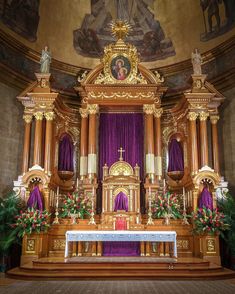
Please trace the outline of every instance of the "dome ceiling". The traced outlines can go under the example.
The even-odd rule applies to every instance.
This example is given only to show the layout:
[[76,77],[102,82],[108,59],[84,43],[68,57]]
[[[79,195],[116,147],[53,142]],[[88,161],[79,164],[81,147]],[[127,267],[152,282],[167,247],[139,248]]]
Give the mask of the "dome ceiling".
[[111,35],[109,25],[112,20],[119,18],[127,20],[132,26],[132,31],[127,40],[136,46],[142,60],[149,69],[174,64],[190,58],[192,50],[197,47],[202,53],[211,49],[228,39],[235,34],[235,0],[210,1],[206,0],[180,0],[174,1],[168,0],[49,0],[20,1],[16,0],[0,0],[1,27],[4,32],[11,35],[21,43],[38,52],[47,44],[50,48],[53,58],[66,63],[81,67],[92,68],[100,62],[104,46],[114,40]]

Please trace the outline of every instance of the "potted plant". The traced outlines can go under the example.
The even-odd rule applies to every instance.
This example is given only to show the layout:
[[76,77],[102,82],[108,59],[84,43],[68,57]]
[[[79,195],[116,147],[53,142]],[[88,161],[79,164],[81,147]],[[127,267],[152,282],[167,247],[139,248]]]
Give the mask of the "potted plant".
[[16,232],[19,237],[24,237],[25,233],[29,235],[33,233],[47,232],[47,231],[50,226],[50,215],[46,210],[42,211],[32,208],[28,208],[24,211],[20,211],[20,214],[15,217],[16,218],[16,222],[12,225],[15,229]]
[[87,197],[83,197],[79,192],[75,191],[74,193],[69,193],[65,198],[63,202],[62,211],[60,215],[60,217],[64,218],[67,217],[71,217],[72,219],[72,223],[75,224],[76,222],[76,218],[80,218],[83,219],[87,215],[89,216],[91,212],[91,202],[89,198]]
[[12,229],[12,225],[15,221],[15,215],[18,214],[18,213],[22,206],[20,198],[16,196],[15,192],[10,192],[6,197],[0,198],[0,257],[1,261],[0,264],[1,266],[0,271],[5,272],[9,263],[7,266],[7,260],[9,260],[11,253],[11,251],[14,245],[18,246],[21,245],[21,240],[17,235],[17,231]]
[[226,215],[228,224],[229,224],[230,228],[231,229],[221,236],[224,240],[228,248],[230,259],[230,264],[233,269],[235,269],[235,199],[229,192],[223,194],[223,198],[221,198],[218,202],[218,206],[222,212]]
[[180,204],[176,194],[174,193],[167,192],[163,195],[157,195],[153,202],[152,203],[152,217],[156,219],[162,218],[171,217],[175,219],[178,219],[182,217],[180,210]]
[[205,235],[206,234],[208,235],[223,234],[224,231],[229,230],[230,227],[228,223],[227,218],[224,213],[220,212],[217,208],[211,210],[211,209],[204,207],[203,208],[199,208],[194,212],[192,213],[192,217],[194,225],[193,233],[201,235]]

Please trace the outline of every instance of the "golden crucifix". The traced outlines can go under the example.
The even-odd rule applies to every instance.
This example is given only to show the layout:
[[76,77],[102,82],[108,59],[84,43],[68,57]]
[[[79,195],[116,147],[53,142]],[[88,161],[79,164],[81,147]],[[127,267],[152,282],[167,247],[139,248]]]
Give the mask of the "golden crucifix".
[[119,161],[123,161],[123,154],[125,151],[121,146],[119,150],[118,148],[118,152],[120,153]]

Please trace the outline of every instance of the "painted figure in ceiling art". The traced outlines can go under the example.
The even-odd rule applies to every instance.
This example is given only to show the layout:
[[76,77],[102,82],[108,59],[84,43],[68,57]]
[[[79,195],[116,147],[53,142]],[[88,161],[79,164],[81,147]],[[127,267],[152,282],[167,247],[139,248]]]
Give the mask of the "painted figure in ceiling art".
[[201,41],[207,41],[223,34],[232,29],[235,25],[235,0],[200,0],[200,4],[202,9],[205,32],[201,34]]
[[109,43],[114,40],[110,35],[110,25],[111,21],[117,19],[124,20],[131,24],[132,30],[128,36],[127,41],[136,46],[142,61],[151,61],[166,58],[176,54],[171,40],[166,37],[159,21],[155,19],[155,16],[153,12],[154,4],[154,0],[91,0],[91,13],[86,15],[83,20],[81,27],[74,31],[74,47],[79,55],[93,57],[100,57],[103,53],[103,48]]
[[32,42],[36,41],[37,37],[37,32],[39,21],[39,10],[40,0],[5,0],[4,3],[2,17],[3,22],[14,31],[28,40]]

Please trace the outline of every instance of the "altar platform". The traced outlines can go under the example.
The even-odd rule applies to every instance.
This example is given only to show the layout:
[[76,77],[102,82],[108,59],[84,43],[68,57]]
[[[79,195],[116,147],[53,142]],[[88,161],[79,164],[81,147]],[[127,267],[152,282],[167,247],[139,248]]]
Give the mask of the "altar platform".
[[158,280],[167,279],[177,280],[188,279],[207,280],[234,278],[235,276],[235,272],[214,264],[203,259],[191,257],[192,258],[177,258],[179,259],[162,257],[112,257],[88,257],[77,257],[65,258],[61,257],[41,258],[32,262],[11,270],[7,274],[9,278],[20,279],[58,280],[65,279],[63,280],[90,279],[102,279],[107,280],[112,279],[160,279]]

